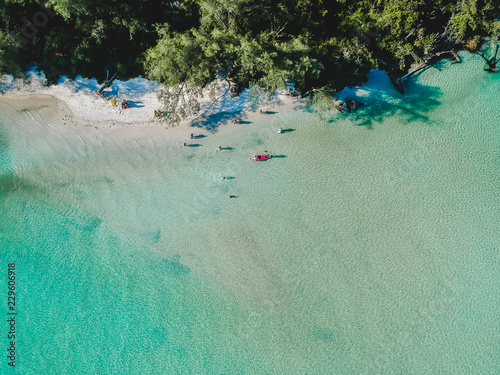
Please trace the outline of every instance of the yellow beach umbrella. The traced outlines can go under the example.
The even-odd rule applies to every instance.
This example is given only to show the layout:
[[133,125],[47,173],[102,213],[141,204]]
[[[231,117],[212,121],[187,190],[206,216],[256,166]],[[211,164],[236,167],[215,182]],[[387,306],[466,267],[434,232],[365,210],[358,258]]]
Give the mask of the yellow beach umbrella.
[[113,106],[116,104],[116,100],[115,99],[111,99],[109,102],[110,105]]

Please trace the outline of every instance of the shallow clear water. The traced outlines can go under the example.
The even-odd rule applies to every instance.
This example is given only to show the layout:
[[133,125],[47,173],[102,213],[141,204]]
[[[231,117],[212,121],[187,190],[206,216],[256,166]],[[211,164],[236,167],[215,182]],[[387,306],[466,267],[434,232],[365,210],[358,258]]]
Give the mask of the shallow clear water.
[[[331,122],[320,122],[304,108],[284,114],[277,107],[256,122],[222,127],[197,141],[200,147],[182,148],[183,139],[160,137],[131,140],[97,135],[79,136],[45,127],[44,111],[15,113],[3,107],[0,132],[1,258],[5,274],[7,261],[17,263],[18,359],[16,373],[41,374],[499,374],[499,317],[499,162],[500,76],[483,72],[481,60],[464,53],[463,64],[443,63],[441,71],[430,69],[408,84],[408,94],[401,98],[383,74],[375,72],[357,94],[366,103],[362,110],[349,116],[332,115]],[[254,154],[267,151],[278,157],[258,163],[247,160]],[[295,130],[277,134],[278,127]],[[234,149],[217,151],[218,145]],[[30,129],[43,128],[34,136]]]

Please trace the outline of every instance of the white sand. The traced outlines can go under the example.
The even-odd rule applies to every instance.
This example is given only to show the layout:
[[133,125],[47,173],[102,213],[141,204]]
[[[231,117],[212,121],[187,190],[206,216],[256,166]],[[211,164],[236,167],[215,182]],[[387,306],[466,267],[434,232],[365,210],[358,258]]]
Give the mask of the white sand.
[[[44,75],[28,71],[29,81],[25,82],[8,75],[2,76],[0,101],[17,110],[35,110],[48,106],[54,109],[51,121],[54,125],[72,129],[86,128],[109,134],[113,133],[122,137],[135,137],[145,136],[145,127],[149,136],[160,131],[165,134],[166,123],[154,117],[154,111],[162,107],[156,95],[161,88],[159,84],[140,77],[127,81],[115,80],[112,86],[104,90],[107,99],[97,94],[101,85],[94,79],[85,79],[78,76],[74,81],[63,77],[55,84],[48,86]],[[186,119],[175,129],[168,129],[171,135],[189,134],[194,131],[191,126],[195,123],[206,125],[222,114],[229,124],[234,117],[251,121],[254,116],[259,116],[259,109],[265,111],[271,108],[280,108],[280,111],[285,111],[299,104],[304,104],[304,99],[294,98],[287,95],[275,95],[275,101],[269,106],[251,109],[246,90],[240,96],[233,98],[227,91],[227,87],[218,82],[219,88],[216,94],[217,101],[210,100],[208,93],[211,88],[207,88],[202,105],[202,116]],[[131,104],[131,108],[121,109],[120,103],[124,99]],[[115,98],[117,103],[113,107],[109,102],[109,98]]]

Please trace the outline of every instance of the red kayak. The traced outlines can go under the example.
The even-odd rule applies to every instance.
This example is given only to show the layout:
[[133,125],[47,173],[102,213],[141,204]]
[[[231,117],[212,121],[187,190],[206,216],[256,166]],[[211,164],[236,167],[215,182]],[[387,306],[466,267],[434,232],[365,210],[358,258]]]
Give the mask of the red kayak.
[[254,156],[250,158],[250,160],[259,161],[267,160],[271,158],[271,155],[269,154],[265,155],[254,155]]

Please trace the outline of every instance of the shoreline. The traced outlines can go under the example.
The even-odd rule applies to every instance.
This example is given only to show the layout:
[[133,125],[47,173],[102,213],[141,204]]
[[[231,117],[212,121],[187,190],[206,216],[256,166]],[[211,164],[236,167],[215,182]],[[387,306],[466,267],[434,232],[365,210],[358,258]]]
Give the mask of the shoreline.
[[[202,115],[185,119],[176,127],[168,127],[159,119],[154,117],[154,110],[161,107],[156,95],[156,90],[152,88],[153,82],[138,78],[141,87],[134,92],[133,85],[129,85],[127,92],[118,96],[119,100],[125,99],[133,104],[130,108],[124,109],[110,106],[109,102],[90,89],[89,80],[85,80],[88,87],[75,89],[79,81],[64,81],[60,84],[44,86],[44,76],[32,74],[32,80],[28,84],[12,79],[9,84],[5,85],[7,78],[3,77],[5,89],[0,91],[0,107],[4,106],[17,112],[50,110],[43,112],[43,117],[58,128],[68,130],[85,130],[122,138],[139,138],[158,135],[171,137],[186,136],[194,132],[206,135],[237,124],[233,124],[233,118],[250,124],[263,119],[258,110],[273,112],[278,108],[280,113],[292,111],[298,107],[306,105],[307,99],[277,93],[273,102],[254,108],[249,108],[249,102],[244,93],[234,98],[227,93],[218,96],[214,106]],[[119,84],[111,89],[110,97],[117,97],[117,92],[124,91]],[[212,102],[206,101],[202,104],[207,106]],[[143,88],[149,84],[148,90]]]

